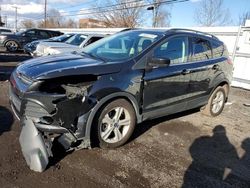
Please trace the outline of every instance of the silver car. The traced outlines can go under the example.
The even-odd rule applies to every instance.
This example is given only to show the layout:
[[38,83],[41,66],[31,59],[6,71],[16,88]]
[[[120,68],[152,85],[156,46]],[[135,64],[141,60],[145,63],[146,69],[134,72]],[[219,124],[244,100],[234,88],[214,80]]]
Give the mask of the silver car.
[[104,35],[98,34],[75,34],[63,43],[51,42],[41,42],[37,47],[34,53],[34,56],[42,56],[53,55],[63,53],[71,52],[75,51],[79,51],[84,47],[104,37]]

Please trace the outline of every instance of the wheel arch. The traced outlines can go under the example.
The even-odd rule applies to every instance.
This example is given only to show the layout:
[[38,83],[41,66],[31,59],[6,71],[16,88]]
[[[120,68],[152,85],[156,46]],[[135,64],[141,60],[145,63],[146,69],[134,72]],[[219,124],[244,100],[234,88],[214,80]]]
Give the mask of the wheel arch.
[[128,101],[133,107],[135,111],[136,117],[136,123],[140,123],[142,121],[142,117],[140,113],[140,109],[137,101],[134,96],[128,93],[124,92],[118,92],[109,95],[101,99],[97,104],[91,111],[88,117],[88,119],[86,125],[85,134],[85,138],[90,139],[91,135],[92,128],[94,120],[94,119],[101,108],[108,103],[114,100],[119,99],[124,99]]
[[219,88],[219,86],[224,88],[225,90],[226,96],[226,100],[227,102],[230,86],[229,81],[227,79],[223,79],[225,80],[220,80],[222,81],[218,82],[215,83],[213,88],[211,92],[210,93],[210,97],[211,95],[218,86]]

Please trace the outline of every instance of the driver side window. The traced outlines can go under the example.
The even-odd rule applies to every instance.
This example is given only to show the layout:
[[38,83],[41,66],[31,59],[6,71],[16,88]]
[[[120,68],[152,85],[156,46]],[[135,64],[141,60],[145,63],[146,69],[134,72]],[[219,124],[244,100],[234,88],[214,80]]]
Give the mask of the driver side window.
[[176,64],[183,63],[187,62],[188,52],[188,37],[184,37],[175,37],[168,40],[159,46],[155,49],[153,54],[154,58],[169,59],[170,59],[170,64]]

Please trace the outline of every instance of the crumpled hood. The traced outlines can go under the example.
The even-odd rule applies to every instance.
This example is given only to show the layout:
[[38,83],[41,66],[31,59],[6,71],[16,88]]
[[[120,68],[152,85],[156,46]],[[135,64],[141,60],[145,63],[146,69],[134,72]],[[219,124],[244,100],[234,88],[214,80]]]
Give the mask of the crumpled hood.
[[63,76],[80,75],[88,74],[99,75],[117,72],[119,72],[121,68],[121,63],[113,63],[105,62],[85,56],[71,53],[67,54],[55,55],[37,58],[25,61],[18,66],[16,70],[17,74],[26,75],[24,76],[32,80],[37,79],[35,80],[54,78]]

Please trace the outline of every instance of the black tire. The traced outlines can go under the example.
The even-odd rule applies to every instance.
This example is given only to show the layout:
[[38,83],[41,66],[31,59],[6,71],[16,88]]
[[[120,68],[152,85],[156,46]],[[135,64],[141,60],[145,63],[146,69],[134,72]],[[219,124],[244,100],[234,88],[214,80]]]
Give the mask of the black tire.
[[[220,86],[214,90],[209,99],[207,105],[202,108],[201,109],[202,114],[207,115],[213,117],[220,115],[223,110],[225,104],[226,98],[226,92],[224,87],[220,87]],[[217,103],[216,101],[216,97],[221,98]],[[217,109],[215,105],[219,105],[217,107]]]
[[12,40],[8,41],[7,41],[5,45],[6,49],[10,52],[16,52],[18,50],[19,46],[17,42]]
[[[97,144],[102,148],[116,148],[126,143],[132,134],[133,133],[136,122],[136,117],[135,112],[133,107],[127,100],[123,99],[117,99],[106,105],[100,110],[96,118],[97,122],[93,125],[97,125],[94,130],[94,135],[98,138],[98,142]],[[118,122],[111,121],[113,122],[111,123],[103,123],[105,122],[108,116],[108,119],[115,120],[116,114],[116,113],[120,114]],[[117,129],[118,130],[120,134],[119,133],[121,139],[116,140]],[[129,117],[130,118],[129,122],[125,123],[128,125],[122,125],[122,122],[128,121],[129,120],[125,119]],[[109,135],[104,133],[108,132],[110,132],[106,130],[110,130],[113,129],[113,131],[111,131]],[[118,109],[124,109],[125,110],[121,110],[122,112]],[[119,125],[119,122],[121,122],[121,125]],[[107,137],[105,141],[104,137]],[[119,112],[115,111],[117,110],[117,108]],[[108,136],[104,136],[104,135],[108,135]]]

